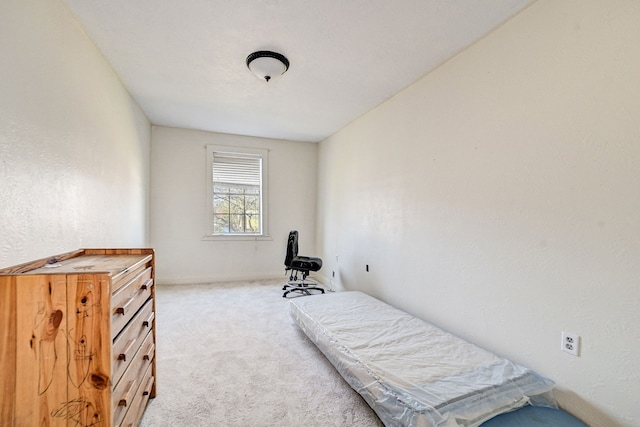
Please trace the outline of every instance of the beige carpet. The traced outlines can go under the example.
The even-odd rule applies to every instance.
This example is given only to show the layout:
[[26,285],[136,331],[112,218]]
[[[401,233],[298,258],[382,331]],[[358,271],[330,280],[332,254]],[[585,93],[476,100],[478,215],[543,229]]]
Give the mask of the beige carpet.
[[[360,396],[344,381],[333,367],[292,321],[288,313],[287,300],[282,297],[282,282],[265,282],[201,285],[157,286],[157,367],[158,395],[148,406],[141,425],[150,427],[161,426],[184,427],[205,426],[310,426],[326,427],[335,426],[382,426],[381,422]],[[304,296],[310,299],[323,296]]]

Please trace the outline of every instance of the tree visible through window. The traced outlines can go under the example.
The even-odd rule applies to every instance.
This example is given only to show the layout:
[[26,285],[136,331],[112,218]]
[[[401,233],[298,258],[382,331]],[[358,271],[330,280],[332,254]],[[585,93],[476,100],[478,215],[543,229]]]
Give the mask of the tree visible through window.
[[212,171],[213,235],[261,235],[263,231],[263,208],[262,204],[263,194],[263,154],[237,153],[211,151],[212,161],[211,165]]
[[259,195],[259,188],[253,187],[218,185],[214,185],[214,234],[235,233],[260,233],[260,221],[259,210],[260,206]]

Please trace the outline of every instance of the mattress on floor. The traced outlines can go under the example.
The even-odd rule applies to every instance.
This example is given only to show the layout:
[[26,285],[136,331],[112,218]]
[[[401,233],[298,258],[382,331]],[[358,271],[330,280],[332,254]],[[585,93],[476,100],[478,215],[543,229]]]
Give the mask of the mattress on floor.
[[290,314],[297,324],[325,355],[343,377],[369,404],[386,426],[423,426],[427,427],[476,426],[499,414],[511,411],[527,404],[556,407],[552,394],[553,382],[530,370],[482,349],[436,327],[361,292],[339,292],[299,298],[290,301]]

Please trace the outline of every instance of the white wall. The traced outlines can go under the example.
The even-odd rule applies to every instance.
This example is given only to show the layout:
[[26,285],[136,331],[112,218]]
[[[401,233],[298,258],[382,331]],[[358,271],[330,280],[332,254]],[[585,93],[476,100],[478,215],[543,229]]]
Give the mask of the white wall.
[[0,268],[84,247],[112,247],[145,246],[147,241],[147,227],[150,150],[150,123],[126,91],[112,70],[60,1],[25,0],[3,0],[0,9],[0,235]]
[[[540,0],[514,19],[409,88],[320,144],[317,236],[325,266],[322,271],[327,279],[336,270],[335,288],[363,290],[556,380],[560,404],[593,426],[640,426],[640,230],[640,8],[634,0]],[[583,347],[580,358],[559,351],[562,329],[581,335]]]
[[[192,283],[218,281],[256,279],[268,277],[285,277],[283,263],[289,230],[296,229],[300,232],[300,254],[313,255],[315,250],[315,228],[317,161],[317,144],[295,142],[154,126],[152,132],[151,227],[151,239],[157,255],[157,279],[159,283]],[[268,187],[269,227],[270,240],[214,241],[201,239],[207,233],[206,184],[207,177],[206,145],[220,145],[269,149]]]

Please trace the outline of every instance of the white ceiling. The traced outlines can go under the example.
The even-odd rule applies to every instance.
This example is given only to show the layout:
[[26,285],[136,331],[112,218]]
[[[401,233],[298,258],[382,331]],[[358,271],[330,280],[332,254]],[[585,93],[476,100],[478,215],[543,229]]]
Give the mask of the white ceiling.
[[[532,0],[157,0],[63,0],[110,63],[124,84],[154,124],[227,133],[314,142],[322,140],[420,78],[531,4]],[[290,70],[278,80],[267,83],[256,78],[245,66],[246,56],[255,50],[273,50],[285,55],[291,62]]]

